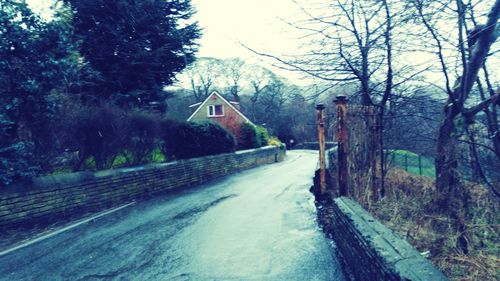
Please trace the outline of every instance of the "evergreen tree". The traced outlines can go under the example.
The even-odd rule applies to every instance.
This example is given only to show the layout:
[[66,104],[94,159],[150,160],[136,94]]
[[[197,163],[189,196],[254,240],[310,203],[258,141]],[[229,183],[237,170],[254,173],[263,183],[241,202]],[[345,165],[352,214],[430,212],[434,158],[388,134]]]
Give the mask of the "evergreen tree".
[[74,40],[79,42],[81,54],[94,70],[100,74],[99,78],[82,90],[88,93],[96,100],[110,99],[123,105],[132,105],[136,106],[147,105],[151,102],[165,102],[166,94],[163,90],[164,86],[171,84],[175,80],[175,75],[193,61],[197,48],[195,40],[201,35],[196,23],[190,21],[193,11],[189,0],[123,0],[119,1],[99,0],[66,0],[70,3],[73,15]]
[[67,43],[63,26],[57,21],[45,22],[32,12],[24,1],[1,1],[0,6],[0,173],[0,184],[7,184],[16,178],[33,176],[39,168],[40,163],[48,149],[46,146],[50,137],[48,126],[56,111],[57,103],[54,98],[58,88],[63,84],[65,70],[73,63],[69,55],[70,49]]

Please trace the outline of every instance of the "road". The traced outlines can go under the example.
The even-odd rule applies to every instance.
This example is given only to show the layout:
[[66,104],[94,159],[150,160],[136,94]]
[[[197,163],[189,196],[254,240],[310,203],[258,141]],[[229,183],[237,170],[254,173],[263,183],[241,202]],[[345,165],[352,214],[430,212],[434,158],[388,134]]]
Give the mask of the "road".
[[204,280],[344,280],[331,245],[317,226],[313,199],[309,191],[317,160],[317,153],[305,151],[289,151],[286,161],[252,169],[191,189],[138,203],[0,257],[0,280]]

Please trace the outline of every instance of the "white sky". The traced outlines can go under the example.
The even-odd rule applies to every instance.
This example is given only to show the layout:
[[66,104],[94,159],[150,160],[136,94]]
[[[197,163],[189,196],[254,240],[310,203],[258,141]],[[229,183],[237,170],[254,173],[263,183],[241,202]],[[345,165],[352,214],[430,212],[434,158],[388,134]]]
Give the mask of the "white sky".
[[302,85],[306,83],[300,74],[273,68],[269,59],[264,61],[262,57],[253,53],[241,45],[241,43],[259,52],[270,53],[278,55],[283,54],[292,54],[297,52],[298,44],[294,36],[297,36],[284,20],[293,18],[295,20],[303,16],[294,2],[290,0],[191,0],[197,12],[195,17],[203,31],[198,56],[222,58],[239,57],[248,62],[258,64],[271,69],[280,75]]
[[297,8],[291,0],[254,0],[250,1],[246,0],[193,0],[193,4],[197,11],[195,18],[199,21],[200,26],[205,29],[201,41],[200,56],[212,56],[220,58],[237,57],[251,57],[252,53],[239,45],[238,41],[248,45],[252,48],[262,51],[267,51],[271,50],[277,53],[289,52],[294,50],[293,37],[285,32],[286,24],[279,18],[291,18],[298,14]]
[[[300,85],[308,84],[311,80],[303,79],[302,75],[285,71],[270,67],[271,60],[264,61],[258,56],[241,46],[240,42],[260,52],[271,53],[277,55],[300,53],[299,39],[295,38],[301,34],[285,23],[282,19],[288,19],[294,22],[303,19],[304,15],[292,0],[192,0],[192,4],[196,11],[195,17],[203,31],[198,56],[222,58],[239,57],[251,63],[256,63],[266,67]],[[49,8],[53,0],[26,0],[34,9],[46,14],[50,12]],[[429,61],[434,61],[436,57],[428,56]],[[497,65],[496,61],[493,65]]]
[[[249,62],[272,68],[269,63],[263,62],[261,57],[254,54],[242,46],[240,42],[259,52],[271,52],[275,54],[294,53],[298,47],[290,32],[291,28],[287,28],[287,24],[282,19],[296,18],[301,14],[292,0],[192,0],[192,4],[196,11],[194,19],[199,22],[199,26],[203,29],[198,56],[203,57],[229,58],[234,57],[239,57]],[[50,14],[50,6],[53,0],[26,0],[32,8],[42,14]],[[272,70],[285,77],[301,84],[305,84],[300,75],[273,68]]]

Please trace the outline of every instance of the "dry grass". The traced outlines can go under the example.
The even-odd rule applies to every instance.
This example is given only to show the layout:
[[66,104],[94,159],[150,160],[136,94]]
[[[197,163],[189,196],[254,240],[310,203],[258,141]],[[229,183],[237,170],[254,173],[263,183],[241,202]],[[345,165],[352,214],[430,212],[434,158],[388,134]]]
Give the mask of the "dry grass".
[[400,169],[391,169],[387,175],[386,180],[386,197],[376,203],[370,203],[365,198],[361,198],[361,203],[390,228],[404,237],[421,252],[430,251],[429,259],[445,273],[452,280],[482,281],[489,280],[500,280],[500,223],[499,201],[489,191],[485,186],[469,183],[465,184],[471,195],[468,215],[465,219],[465,236],[468,242],[469,253],[465,256],[457,246],[457,239],[462,234],[453,228],[454,223],[446,216],[433,214],[429,211],[434,193],[434,182],[432,178],[413,175]]

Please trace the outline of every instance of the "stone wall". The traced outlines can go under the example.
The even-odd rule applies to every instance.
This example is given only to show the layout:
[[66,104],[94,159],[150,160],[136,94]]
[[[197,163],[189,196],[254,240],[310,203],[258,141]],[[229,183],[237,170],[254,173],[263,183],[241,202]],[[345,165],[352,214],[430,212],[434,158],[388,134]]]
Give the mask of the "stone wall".
[[[305,142],[303,143],[299,143],[293,146],[293,149],[298,149],[315,150],[319,150],[319,143],[317,142]],[[335,142],[331,142],[327,141],[326,143],[325,141],[325,148],[328,149],[333,148],[331,147],[336,147],[337,143]]]
[[313,179],[313,185],[310,190],[314,194],[316,201],[320,201],[326,197],[331,198],[338,197],[339,195],[336,179],[337,175],[336,162],[337,147],[333,147],[325,151],[325,163],[326,169],[325,173],[327,190],[327,194],[324,196],[320,196],[320,171],[319,169],[315,171],[315,175]]
[[356,280],[395,280],[432,281],[448,280],[445,275],[436,268],[405,240],[399,237],[378,221],[353,200],[345,197],[335,198],[332,208],[331,234],[335,241],[340,254]]
[[192,186],[242,170],[265,164],[281,161],[285,158],[285,149],[273,147],[266,147],[258,149],[250,150],[158,164],[154,164],[131,168],[126,168],[94,172],[81,172],[62,175],[41,177],[33,180],[33,184],[0,191],[0,228],[18,227],[33,223],[50,222],[54,219],[102,210],[137,199],[150,196],[178,188]]
[[[400,238],[365,210],[355,201],[346,197],[338,197],[338,186],[336,182],[337,172],[336,162],[337,152],[336,147],[326,151],[327,183],[328,196],[336,197],[332,202],[328,200],[322,202],[322,206],[318,210],[319,221],[324,230],[335,242],[346,273],[355,280],[409,280],[420,281],[435,280],[449,280],[404,239]],[[317,170],[312,191],[319,192],[319,174]],[[315,194],[317,199],[319,194]]]

